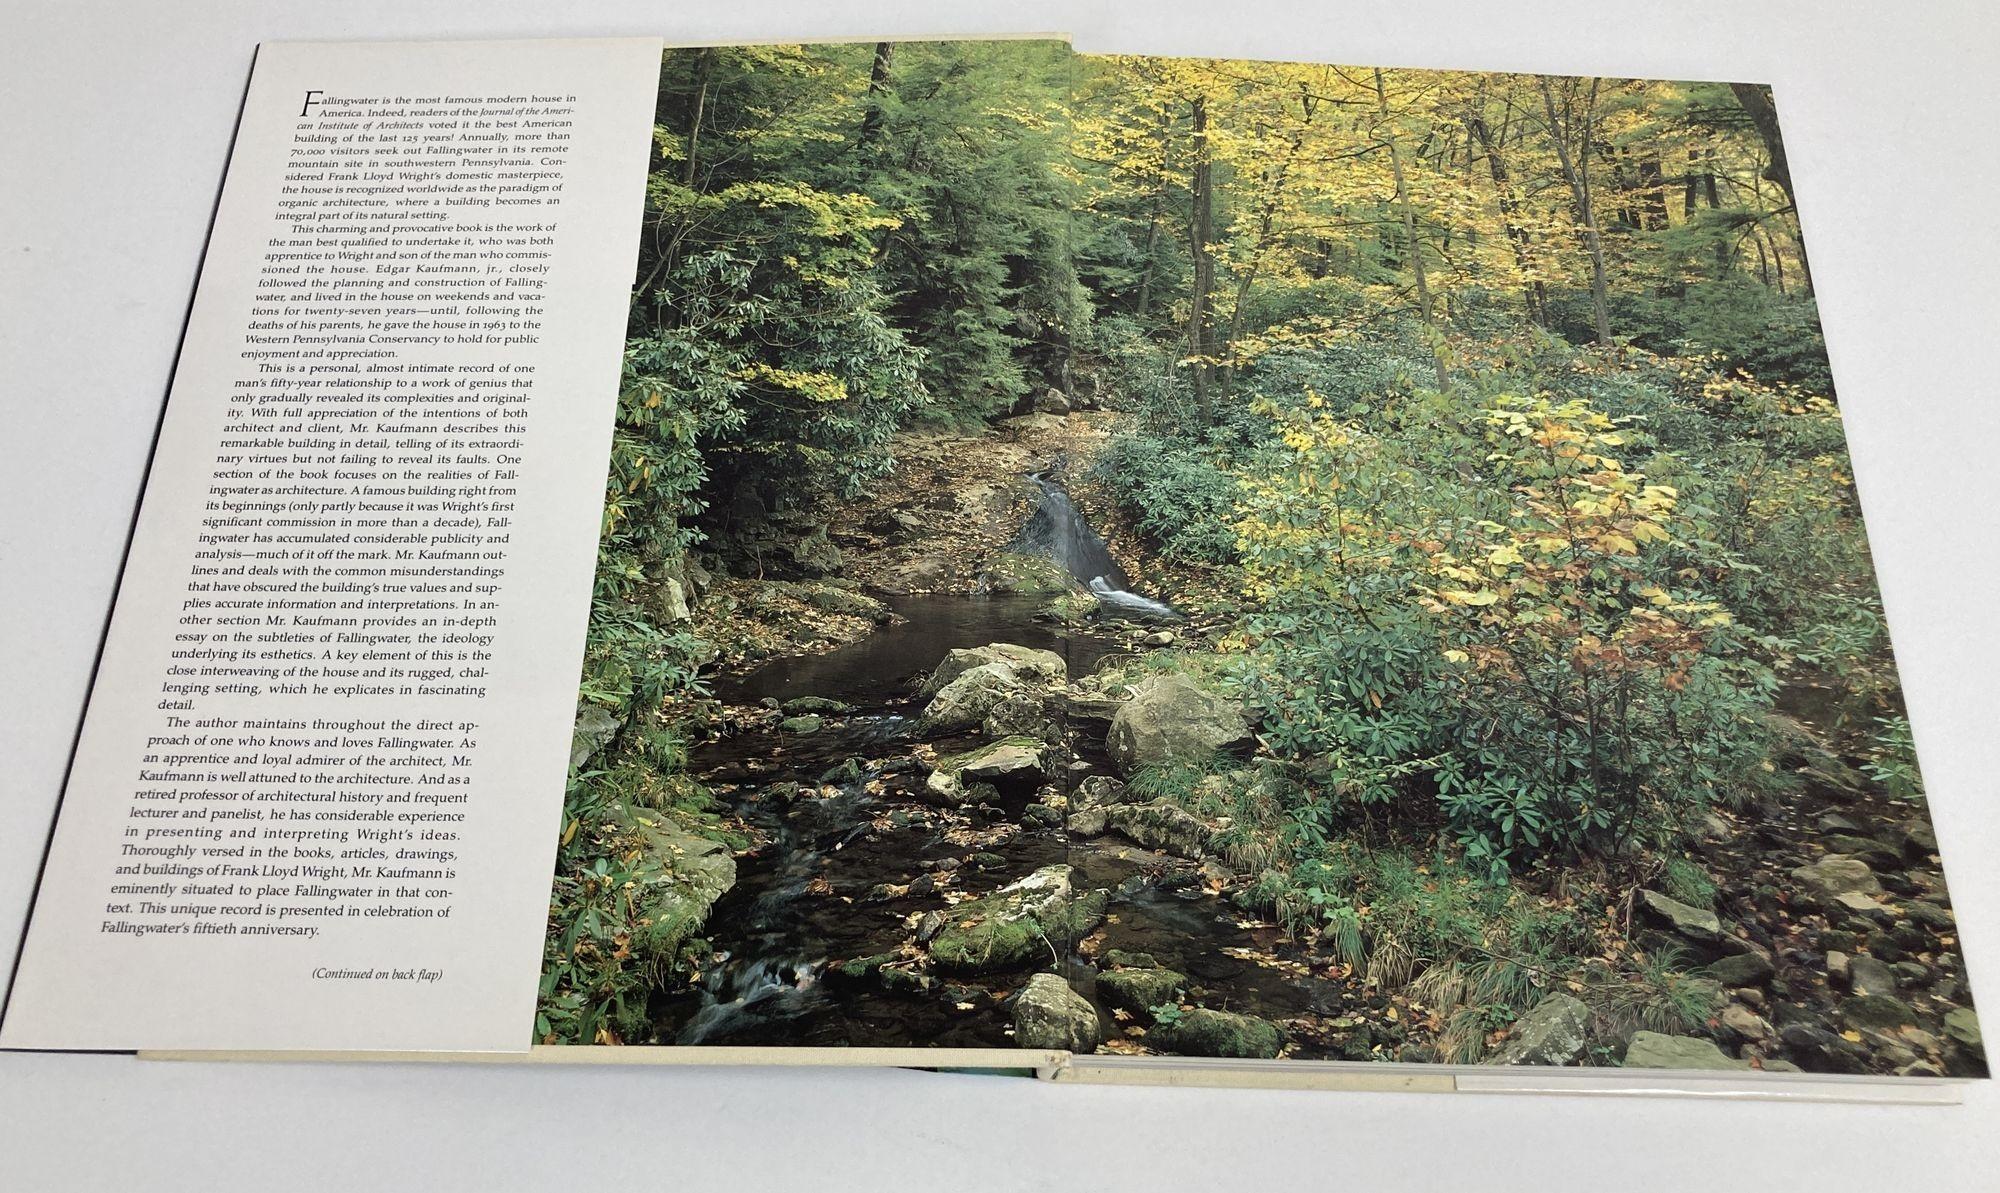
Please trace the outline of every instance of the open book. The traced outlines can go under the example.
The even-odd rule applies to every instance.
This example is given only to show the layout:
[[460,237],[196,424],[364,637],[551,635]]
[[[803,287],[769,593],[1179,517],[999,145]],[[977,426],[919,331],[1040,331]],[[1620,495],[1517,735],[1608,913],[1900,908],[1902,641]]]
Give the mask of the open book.
[[1096,55],[1044,39],[667,48],[654,41],[269,45],[260,50],[111,625],[0,1034],[8,1048],[496,1059],[882,1064],[1031,1071],[1066,1079],[1486,1089],[1675,1090],[1937,1100],[1987,1069],[1850,471],[1774,100],[1755,85]]

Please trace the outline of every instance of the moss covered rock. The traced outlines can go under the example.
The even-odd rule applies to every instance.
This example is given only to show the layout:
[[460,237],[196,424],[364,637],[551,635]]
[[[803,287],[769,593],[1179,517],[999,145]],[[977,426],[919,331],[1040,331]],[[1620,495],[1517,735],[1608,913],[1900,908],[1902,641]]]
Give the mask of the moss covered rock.
[[1079,588],[1078,582],[1060,565],[1048,558],[1008,552],[997,555],[982,577],[982,586],[986,591],[997,594],[1028,595],[1056,595]]
[[1210,826],[1170,801],[1162,799],[1140,804],[1115,804],[1100,808],[1107,827],[1143,846],[1198,860],[1208,854],[1213,831]]
[[951,912],[954,919],[929,942],[930,956],[940,969],[961,974],[1001,972],[1059,956],[1067,944],[1102,922],[1109,894],[1101,889],[1079,893],[1072,886],[1074,871],[1068,865],[1047,866],[983,898],[958,905]]
[[1157,1024],[1146,1037],[1149,1043],[1165,1051],[1191,1056],[1268,1059],[1276,1057],[1284,1046],[1284,1034],[1276,1024],[1256,1017],[1195,1007],[1180,1013],[1170,1021]]
[[1062,656],[1054,652],[1007,643],[993,643],[984,646],[952,649],[929,675],[919,694],[923,698],[934,696],[965,673],[980,667],[995,664],[1003,665],[1017,677],[1027,682],[1045,684],[1061,682],[1067,677],[1067,665]]
[[1150,1021],[1152,1008],[1177,1003],[1187,981],[1185,975],[1170,969],[1153,966],[1114,969],[1098,975],[1097,988],[1100,996],[1107,1006],[1128,1010]]
[[1095,1008],[1060,977],[1052,973],[1039,973],[1032,976],[1015,997],[1013,1005],[1014,1036],[1016,1044],[1025,1048],[1086,1052],[1093,1050],[1103,1038]]
[[1241,706],[1203,688],[1181,674],[1165,674],[1146,681],[1117,711],[1108,733],[1107,746],[1115,764],[1127,775],[1150,763],[1202,758],[1247,740],[1250,734]]

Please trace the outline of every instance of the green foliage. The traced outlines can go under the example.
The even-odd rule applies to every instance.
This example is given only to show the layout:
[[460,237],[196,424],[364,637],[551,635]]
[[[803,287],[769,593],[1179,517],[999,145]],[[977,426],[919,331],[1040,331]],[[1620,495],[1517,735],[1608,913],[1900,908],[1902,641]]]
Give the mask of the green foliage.
[[1920,800],[1923,795],[1923,784],[1916,757],[1913,732],[1907,717],[1896,715],[1878,718],[1867,759],[1862,769],[1893,798],[1908,801]]

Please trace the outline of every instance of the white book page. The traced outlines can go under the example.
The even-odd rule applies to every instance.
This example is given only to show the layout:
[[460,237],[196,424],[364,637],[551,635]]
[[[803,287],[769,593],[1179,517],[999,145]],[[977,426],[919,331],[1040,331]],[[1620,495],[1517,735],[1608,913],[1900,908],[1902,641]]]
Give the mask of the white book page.
[[660,44],[650,39],[493,43],[265,45],[259,53],[127,564],[0,1040],[7,1047],[65,1049],[524,1050],[529,1044],[651,133]]

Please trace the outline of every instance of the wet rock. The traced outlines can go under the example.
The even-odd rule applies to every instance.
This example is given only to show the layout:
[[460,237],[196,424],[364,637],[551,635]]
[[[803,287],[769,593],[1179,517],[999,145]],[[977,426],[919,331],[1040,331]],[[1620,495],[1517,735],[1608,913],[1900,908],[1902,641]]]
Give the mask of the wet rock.
[[1213,831],[1207,824],[1169,801],[1164,799],[1142,804],[1115,804],[1102,809],[1107,827],[1147,848],[1160,850],[1190,859],[1199,859],[1207,854]]
[[1837,854],[1829,854],[1810,864],[1797,867],[1790,872],[1791,876],[1810,896],[1823,905],[1835,906],[1842,895],[1858,894],[1871,897],[1882,892],[1880,882],[1869,866],[1858,858]]
[[897,953],[885,952],[867,956],[851,959],[829,967],[826,972],[829,979],[842,982],[862,982],[872,979],[882,967],[900,959]]
[[1025,808],[1022,815],[1022,823],[1028,827],[1040,829],[1053,829],[1064,824],[1064,818],[1061,811],[1047,803],[1034,803]]
[[806,695],[784,701],[780,708],[789,715],[815,714],[825,714],[838,715],[852,712],[854,706],[842,701],[820,696]]
[[1564,993],[1553,993],[1544,997],[1516,1021],[1507,1040],[1486,1063],[1506,1065],[1568,1065],[1578,1060],[1585,1051],[1590,1011],[1580,1000]]
[[1851,992],[1857,995],[1881,994],[1892,995],[1896,993],[1898,984],[1889,965],[1872,956],[1862,955],[1853,958],[1850,964],[1848,984]]
[[1065,624],[1073,624],[1085,621],[1100,611],[1101,603],[1094,593],[1080,591],[1070,591],[1056,595],[1042,611],[1046,617]]
[[1126,1010],[1147,1021],[1152,1020],[1152,1007],[1177,1004],[1187,982],[1185,975],[1170,969],[1153,966],[1114,969],[1100,974],[1097,980],[1098,993],[1107,1006]]
[[1075,871],[1067,865],[1046,866],[986,897],[957,905],[950,913],[952,920],[929,944],[930,955],[941,969],[960,974],[999,972],[1019,968],[1032,961],[1053,959],[1066,942],[1081,936],[1102,921],[1109,894],[1102,890],[1077,893],[1072,886]]
[[1013,1011],[1016,1044],[1024,1048],[1084,1052],[1092,1051],[1101,1041],[1102,1036],[1095,1008],[1060,977],[1050,973],[1038,973],[1031,977],[1014,998]]
[[933,988],[936,980],[929,975],[913,968],[898,965],[884,967],[878,971],[878,979],[886,990],[913,993],[925,993]]
[[1247,726],[1240,706],[1202,688],[1184,676],[1169,673],[1146,681],[1114,716],[1106,744],[1113,760],[1127,775],[1145,765],[1175,759],[1199,759],[1249,739]]
[[1101,959],[1107,965],[1120,968],[1157,968],[1160,964],[1155,955],[1147,952],[1115,949],[1106,950]]
[[621,721],[607,710],[596,704],[584,704],[579,707],[573,733],[569,764],[572,769],[580,768],[605,747],[619,732]]
[[1891,995],[1881,994],[1864,994],[1851,997],[1841,1004],[1839,1011],[1842,1021],[1850,1028],[1857,1031],[1892,1032],[1904,1027],[1915,1026],[1917,1020],[1909,1006]]
[[785,733],[800,736],[808,736],[819,733],[824,727],[824,718],[814,714],[785,717],[779,724],[780,730]]
[[850,785],[862,782],[867,778],[867,771],[860,759],[849,757],[829,768],[819,776],[818,782],[823,785]]
[[1636,1032],[1626,1050],[1624,1065],[1630,1068],[1711,1070],[1737,1070],[1750,1068],[1749,1063],[1728,1057],[1713,1041],[1702,1038],[1670,1035],[1648,1031]]
[[1147,1038],[1149,1043],[1165,1051],[1192,1056],[1268,1059],[1275,1058],[1284,1046],[1284,1034],[1277,1025],[1256,1017],[1201,1008],[1182,1011],[1170,1021],[1154,1026]]

